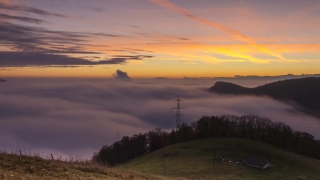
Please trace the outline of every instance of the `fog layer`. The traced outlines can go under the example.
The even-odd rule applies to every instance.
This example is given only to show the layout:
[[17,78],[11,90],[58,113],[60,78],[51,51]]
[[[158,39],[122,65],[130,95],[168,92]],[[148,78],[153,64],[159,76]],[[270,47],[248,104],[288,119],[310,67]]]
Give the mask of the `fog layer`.
[[[241,96],[224,96],[210,93],[206,90],[214,84],[214,80],[192,80],[188,79],[178,80],[137,80],[126,82],[109,79],[9,79],[9,82],[0,84],[0,148],[10,150],[19,150],[37,152],[44,155],[49,153],[65,156],[80,156],[84,158],[89,158],[104,145],[111,144],[125,135],[131,135],[135,133],[146,132],[155,128],[161,128],[169,130],[175,127],[174,110],[169,109],[175,106],[174,101],[179,94],[183,101],[183,106],[187,108],[181,111],[184,115],[183,121],[189,123],[197,120],[204,115],[249,115],[249,114],[267,117],[274,121],[282,121],[291,126],[294,130],[305,131],[314,135],[316,139],[320,138],[320,120],[297,111],[290,105],[265,97]],[[262,85],[260,81],[241,81],[237,83],[244,86]]]

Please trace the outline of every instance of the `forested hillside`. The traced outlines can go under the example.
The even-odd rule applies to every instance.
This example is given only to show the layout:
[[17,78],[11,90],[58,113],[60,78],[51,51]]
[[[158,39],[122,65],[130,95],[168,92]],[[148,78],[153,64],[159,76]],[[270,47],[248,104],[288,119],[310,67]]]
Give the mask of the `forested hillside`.
[[190,124],[184,123],[175,131],[168,132],[157,129],[144,133],[137,134],[131,137],[125,136],[119,141],[112,144],[103,146],[93,157],[93,160],[106,165],[113,166],[137,157],[154,151],[172,144],[213,137],[238,137],[258,141],[265,142],[290,151],[320,159],[320,141],[314,139],[314,136],[306,132],[293,131],[291,127],[281,122],[273,122],[269,119],[252,115],[238,116],[233,116],[226,115],[222,116],[204,116],[197,121]]
[[275,99],[284,101],[288,102],[289,101],[293,101],[300,105],[299,109],[304,111],[310,113],[320,116],[320,77],[310,77],[308,78],[292,79],[288,80],[278,81],[254,88],[246,88],[241,86],[226,82],[218,82],[213,86],[209,89],[209,91],[221,94],[246,95],[259,95],[257,96],[265,95],[269,96]]
[[[318,160],[300,155],[274,146],[263,142],[249,140],[244,138],[215,138],[208,138],[171,145],[161,149],[133,159],[117,166],[117,169],[126,169],[138,172],[142,171],[147,174],[154,174],[169,177],[181,177],[188,180],[193,179],[234,180],[299,180],[303,179],[316,180],[320,180],[320,168]],[[250,154],[260,155],[269,159],[271,163],[271,167],[265,170],[238,165],[242,161]],[[218,160],[223,157],[224,161]]]

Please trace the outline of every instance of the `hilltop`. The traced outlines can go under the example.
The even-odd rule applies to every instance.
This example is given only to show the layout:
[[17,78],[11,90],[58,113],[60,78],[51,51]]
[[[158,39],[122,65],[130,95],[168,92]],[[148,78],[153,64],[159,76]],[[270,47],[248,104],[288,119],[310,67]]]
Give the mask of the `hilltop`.
[[[265,143],[239,138],[210,138],[171,145],[132,160],[117,166],[118,169],[126,168],[137,172],[141,172],[171,177],[181,177],[191,179],[215,179],[220,180],[235,179],[233,180],[242,179],[248,180],[255,179],[320,179],[320,164],[318,160],[302,156],[273,146]],[[271,167],[265,170],[236,165],[235,162],[243,160],[248,154],[253,154],[263,156],[267,158],[271,161]],[[221,157],[225,159],[224,161],[214,161],[217,157]]]
[[8,82],[6,80],[0,79],[0,82]]
[[157,180],[168,179],[164,177],[159,177],[151,175],[134,172],[127,170],[121,170],[113,168],[108,168],[105,166],[100,166],[87,162],[67,162],[56,160],[46,160],[39,157],[32,157],[30,156],[0,153],[0,179],[9,180],[40,180],[38,179],[47,180],[59,180],[63,179],[74,180],[88,179],[93,180],[99,180],[112,179],[116,180],[121,179],[127,180],[128,179],[150,179]]
[[291,102],[293,101],[299,105],[300,105],[299,109],[305,112],[314,114],[320,116],[320,82],[320,77],[308,77],[310,78],[305,78],[285,80],[275,82],[267,84],[253,88],[248,88],[244,87],[234,84],[226,82],[222,82],[220,81],[215,83],[215,85],[210,88],[209,91],[221,94],[246,95],[255,95],[259,96],[266,95],[275,99],[287,102]]

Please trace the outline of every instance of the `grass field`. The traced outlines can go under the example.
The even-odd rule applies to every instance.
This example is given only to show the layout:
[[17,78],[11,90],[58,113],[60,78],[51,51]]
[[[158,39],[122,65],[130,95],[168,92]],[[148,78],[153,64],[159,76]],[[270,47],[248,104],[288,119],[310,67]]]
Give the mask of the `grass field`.
[[[188,179],[211,179],[220,180],[235,179],[233,180],[242,179],[249,180],[253,179],[266,180],[286,179],[290,180],[299,179],[320,179],[320,164],[318,160],[306,157],[284,150],[277,148],[265,143],[237,138],[210,138],[173,145],[156,151],[141,157],[132,160],[117,167],[119,169],[126,169],[147,174],[154,174],[169,177],[182,177]],[[263,170],[242,166],[235,165],[235,161],[241,161],[249,154],[264,156],[270,159],[271,165],[270,169]],[[223,157],[226,161],[214,161],[215,157]]]
[[99,166],[91,163],[70,162],[66,162],[55,160],[45,160],[41,158],[37,157],[33,157],[29,156],[0,153],[0,179],[3,180],[59,180],[63,179],[72,180],[94,180],[117,179],[147,179],[162,180],[169,179],[167,176],[167,178],[154,175],[149,175],[145,173],[132,172],[128,170],[124,170]]
[[[56,160],[47,160],[37,157],[0,153],[0,179],[9,180],[56,180],[60,179],[77,180],[127,179],[153,179],[157,180],[178,179],[196,179],[235,180],[239,179],[250,180],[254,179],[265,180],[270,180],[285,179],[289,180],[302,179],[320,179],[320,162],[314,159],[302,156],[280,149],[264,143],[236,138],[211,138],[172,145],[141,157],[137,158],[113,168],[109,168],[91,163],[87,162],[67,162]],[[234,162],[243,160],[249,154],[261,155],[270,159],[272,165],[269,169],[263,170],[242,166],[237,166]],[[217,157],[223,157],[225,161],[213,161]]]

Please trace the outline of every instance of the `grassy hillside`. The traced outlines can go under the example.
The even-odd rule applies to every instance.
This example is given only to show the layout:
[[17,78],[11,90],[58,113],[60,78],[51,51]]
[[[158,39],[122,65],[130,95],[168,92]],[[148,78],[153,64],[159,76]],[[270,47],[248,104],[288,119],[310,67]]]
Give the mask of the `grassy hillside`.
[[[292,180],[297,179],[320,179],[320,164],[318,160],[298,155],[272,146],[264,143],[237,138],[210,138],[173,145],[156,151],[141,157],[132,160],[117,167],[120,168],[126,168],[138,172],[142,172],[142,168],[145,173],[148,173],[173,177],[183,177],[191,179],[196,178],[224,180],[231,179],[243,179],[247,180],[254,179],[265,180],[288,179]],[[264,170],[256,169],[248,167],[235,165],[235,162],[243,160],[249,154],[261,155],[270,159],[271,163],[271,168]],[[216,157],[223,157],[226,161],[212,161]]]
[[149,175],[145,173],[132,172],[128,170],[124,170],[112,168],[102,167],[94,164],[88,163],[65,162],[52,160],[45,160],[38,157],[22,156],[7,154],[0,153],[0,179],[9,180],[59,180],[63,179],[72,180],[102,180],[109,179],[154,179],[156,180],[167,179],[167,178],[155,176],[156,175]]

